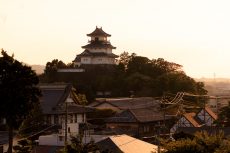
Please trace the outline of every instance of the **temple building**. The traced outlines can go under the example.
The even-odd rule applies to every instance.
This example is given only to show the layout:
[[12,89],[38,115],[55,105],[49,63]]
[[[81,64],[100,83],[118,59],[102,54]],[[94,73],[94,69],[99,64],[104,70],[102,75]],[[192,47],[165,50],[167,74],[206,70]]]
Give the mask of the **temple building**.
[[113,46],[112,46],[109,40],[108,39],[111,35],[103,31],[102,28],[100,28],[96,27],[96,29],[91,33],[86,35],[90,37],[90,39],[87,45],[81,47],[85,50],[80,54],[78,54],[73,62],[76,67],[78,67],[82,65],[100,65],[98,64],[105,65],[114,65],[115,63],[115,58],[119,57],[118,56],[112,53],[112,50],[117,48]]

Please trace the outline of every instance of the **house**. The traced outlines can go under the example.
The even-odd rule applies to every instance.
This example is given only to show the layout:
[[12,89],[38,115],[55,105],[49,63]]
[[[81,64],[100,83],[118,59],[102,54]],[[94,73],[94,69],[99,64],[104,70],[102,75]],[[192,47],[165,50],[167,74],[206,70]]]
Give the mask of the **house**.
[[123,112],[118,113],[113,117],[108,118],[106,121],[106,127],[119,134],[126,134],[131,135],[137,137],[141,137],[146,136],[153,135],[159,132],[159,125],[163,125],[166,121],[170,120],[170,118],[165,116],[163,112],[156,109],[150,108],[139,108],[135,109],[128,109],[121,111]]
[[49,125],[51,127],[55,125],[60,125],[61,127],[58,133],[54,133],[50,135],[43,135],[39,137],[39,145],[64,146],[64,141],[69,141],[70,139],[70,135],[77,135],[81,132],[81,128],[80,127],[85,125],[86,123],[86,112],[90,112],[93,109],[77,104],[79,103],[78,98],[75,93],[75,89],[69,84],[49,84],[47,85],[40,85],[41,93],[42,91],[42,96],[40,100],[41,109],[44,116],[45,124]]
[[175,133],[178,129],[178,128],[182,129],[185,128],[200,128],[204,126],[208,127],[215,126],[214,123],[215,120],[217,120],[217,116],[210,108],[206,106],[206,107],[201,109],[198,113],[190,112],[192,113],[186,113],[182,115],[179,119],[173,126],[170,130],[170,133]]
[[75,93],[75,90],[72,85],[68,84],[50,84],[46,85],[42,84],[44,85],[40,85],[42,96],[40,99],[40,101],[42,112],[44,116],[45,123],[49,125],[53,125],[56,124],[60,125],[62,124],[65,117],[66,111],[68,114],[68,122],[71,123],[84,123],[86,120],[86,112],[93,111],[90,108],[80,105],[77,97]]
[[208,107],[206,107],[202,109],[197,113],[197,116],[203,123],[204,124],[207,126],[211,126],[213,125],[215,120],[217,120],[217,115]]
[[111,35],[103,31],[102,28],[100,28],[96,27],[96,29],[91,33],[86,35],[90,37],[90,40],[88,44],[81,47],[85,50],[80,54],[78,54],[73,62],[76,67],[80,67],[82,65],[104,65],[115,65],[115,58],[119,57],[118,56],[112,53],[112,50],[117,48],[113,46],[112,46],[109,40],[108,39]]
[[152,108],[156,108],[159,107],[160,103],[159,101],[154,99],[155,98],[149,97],[140,97],[136,98],[106,98],[97,99],[92,103],[87,106],[93,107],[99,109],[111,109],[117,112],[120,112],[127,109],[147,108],[152,107]]
[[171,129],[170,128],[170,133],[174,133],[176,132],[178,128],[185,127],[201,127],[201,126],[195,119],[196,113],[186,113],[182,115],[180,119],[176,122],[176,125],[175,123]]
[[141,97],[137,98],[114,98],[98,99],[94,102],[88,105],[97,109],[111,109],[117,112],[116,113],[113,117],[112,117],[105,119],[106,128],[110,130],[111,133],[120,134],[126,134],[138,137],[146,136],[155,134],[159,131],[158,130],[157,126],[163,126],[163,125],[166,121],[171,120],[171,117],[166,116],[162,110],[161,106],[160,101],[155,99],[151,97]]
[[123,134],[121,135],[117,135],[111,136],[107,138],[96,143],[101,150],[106,150],[110,152],[117,153],[158,153],[158,146],[148,143],[130,136]]

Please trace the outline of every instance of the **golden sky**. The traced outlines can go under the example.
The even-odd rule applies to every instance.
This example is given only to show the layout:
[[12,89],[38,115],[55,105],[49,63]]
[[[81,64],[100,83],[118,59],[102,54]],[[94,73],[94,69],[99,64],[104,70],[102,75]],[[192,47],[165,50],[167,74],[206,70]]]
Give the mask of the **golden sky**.
[[96,26],[102,27],[104,31],[112,35],[110,39],[113,46],[118,48],[112,52],[119,55],[122,51],[134,52],[142,56],[146,56],[151,59],[162,58],[183,65],[185,72],[192,77],[213,77],[215,72],[216,77],[230,77],[230,9],[230,1],[218,0],[0,0],[0,47],[8,51],[9,54],[14,53],[17,59],[26,63],[33,64],[40,64],[44,65],[53,59],[58,59],[68,63],[72,61],[76,55],[84,50],[80,47],[87,43],[88,39],[86,34],[92,32]]

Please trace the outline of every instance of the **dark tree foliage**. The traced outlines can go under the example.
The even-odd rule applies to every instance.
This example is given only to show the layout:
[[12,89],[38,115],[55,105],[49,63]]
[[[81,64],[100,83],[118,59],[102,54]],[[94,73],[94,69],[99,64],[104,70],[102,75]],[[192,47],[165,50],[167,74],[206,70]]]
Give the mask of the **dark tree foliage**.
[[37,85],[39,81],[37,76],[35,72],[29,67],[14,59],[13,56],[9,56],[4,50],[2,50],[0,60],[0,100],[1,98],[0,107],[0,116],[6,119],[6,123],[8,127],[9,131],[9,147],[8,152],[10,153],[12,152],[12,148],[13,130],[18,128],[22,122],[25,117],[29,114],[31,110],[33,110],[39,99],[40,91],[36,85]]
[[[131,91],[133,91],[136,96],[162,96],[166,92],[174,93],[181,92],[187,92],[197,94],[205,94],[208,92],[204,88],[204,84],[200,82],[197,82],[192,78],[186,75],[182,69],[181,65],[171,62],[166,61],[162,58],[154,59],[151,60],[146,57],[138,56],[136,54],[128,55],[126,51],[121,56],[122,58],[120,62],[122,63],[127,63],[125,74],[125,78],[126,88]],[[128,59],[124,61],[124,56]]]
[[218,126],[224,126],[229,127],[230,125],[230,101],[228,105],[229,106],[226,106],[222,108],[221,109],[218,115],[218,119],[217,122]]
[[45,76],[42,78],[48,82],[55,82],[58,78],[57,74],[57,70],[61,68],[65,68],[67,67],[66,64],[61,61],[57,60],[59,59],[55,59],[50,62],[47,62],[44,72]]
[[191,134],[182,132],[177,133],[173,134],[173,138],[176,140],[185,139],[193,139],[195,136]]
[[18,130],[18,134],[20,134],[22,136],[26,136],[31,135],[31,134],[42,130],[43,127],[44,129],[44,120],[42,110],[40,106],[40,104],[35,104],[35,107],[30,113],[24,120]]
[[86,70],[84,73],[57,73],[57,68],[62,68],[64,64],[60,61],[56,60],[47,63],[45,73],[43,77],[43,81],[50,82],[58,81],[65,82],[72,82],[76,88],[80,93],[86,94],[88,101],[91,101],[99,90],[102,94],[108,91],[112,94],[108,95],[100,95],[103,97],[120,97],[129,96],[133,95],[137,97],[150,96],[162,96],[166,92],[174,94],[178,92],[187,92],[195,94],[200,94],[202,95],[207,93],[202,82],[197,82],[192,78],[186,75],[182,69],[182,65],[167,61],[162,58],[154,59],[151,60],[146,57],[138,56],[134,53],[130,55],[128,52],[123,52],[120,56],[118,60],[118,65],[112,65],[108,66],[102,65],[88,66],[84,65],[80,67]]
[[16,153],[31,153],[32,149],[32,142],[28,141],[30,140],[24,139],[19,141],[18,140],[18,145],[14,146],[13,147],[13,148],[15,152]]
[[103,150],[99,149],[99,148],[92,139],[89,143],[83,143],[83,136],[77,135],[79,136],[71,136],[71,143],[65,146],[65,147],[62,151],[62,153],[112,153],[111,151],[107,150]]
[[163,146],[165,149],[164,153],[218,153],[222,151],[223,152],[228,152],[229,150],[229,149],[228,145],[230,141],[227,139],[224,140],[223,133],[211,134],[206,133],[208,132],[198,132],[200,133],[196,133],[193,137],[184,135],[185,136],[184,139],[179,139],[175,141],[170,142],[166,142],[162,143],[164,144]]
[[71,136],[71,144],[65,146],[65,150],[64,148],[63,153],[88,153],[90,152],[95,153],[99,151],[99,149],[95,143],[93,142],[95,141],[91,141],[88,143],[84,144],[82,141],[82,136]]

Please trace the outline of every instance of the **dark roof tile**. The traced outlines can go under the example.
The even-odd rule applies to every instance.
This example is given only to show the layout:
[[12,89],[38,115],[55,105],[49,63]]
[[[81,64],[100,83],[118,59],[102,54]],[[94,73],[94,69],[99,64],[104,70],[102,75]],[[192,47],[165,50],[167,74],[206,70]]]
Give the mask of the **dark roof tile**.
[[156,108],[156,109],[160,107],[160,102],[151,97],[141,97],[137,98],[117,98],[99,99],[94,103],[89,106],[96,107],[104,103],[107,103],[122,110],[129,109],[147,108],[152,107]]
[[91,56],[95,57],[99,56],[102,57],[100,56],[104,57],[107,56],[105,57],[110,57],[117,58],[118,56],[112,53],[98,52],[90,52],[90,51],[86,49],[85,51],[78,55],[77,56],[77,57],[86,56],[87,57],[88,56],[92,57]]
[[107,48],[116,49],[116,47],[112,46],[110,43],[101,41],[94,41],[84,46],[81,47],[84,48]]
[[70,96],[72,99],[74,103],[70,104],[69,103],[68,110],[70,112],[74,112],[81,113],[91,111],[92,109],[77,104],[79,103],[77,99],[73,93],[74,92],[74,88],[69,84],[64,84],[58,85],[54,84],[50,84],[48,85],[40,85],[40,88],[42,93],[42,97],[40,98],[40,102],[42,110],[44,114],[61,114],[65,112],[64,109],[65,103],[68,96]]
[[96,29],[91,33],[86,35],[89,36],[102,36],[109,37],[112,35],[108,34],[101,29],[103,28],[100,28],[96,27]]
[[[152,122],[164,120],[164,116],[163,112],[157,111],[153,109],[149,108],[141,108],[139,109],[129,109],[125,110],[120,113],[117,114],[113,117],[107,119],[106,122],[113,123],[113,122],[120,123],[124,122],[127,123],[129,122],[133,123],[140,122]],[[165,117],[166,120],[170,119],[170,117]]]

